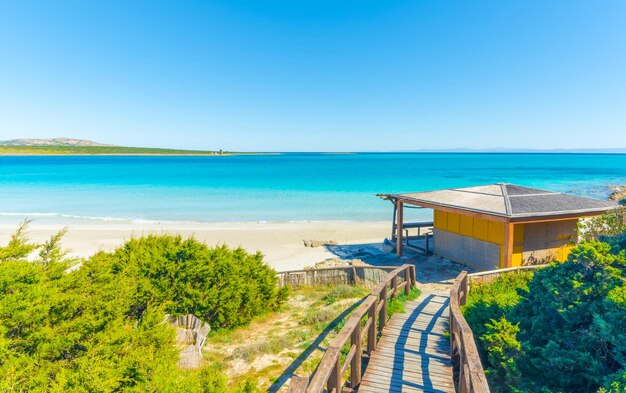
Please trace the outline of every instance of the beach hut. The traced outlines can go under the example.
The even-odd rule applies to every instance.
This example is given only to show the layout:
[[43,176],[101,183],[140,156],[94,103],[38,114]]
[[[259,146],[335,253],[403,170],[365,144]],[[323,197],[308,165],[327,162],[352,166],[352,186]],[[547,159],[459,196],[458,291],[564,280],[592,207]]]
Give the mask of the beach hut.
[[[480,269],[488,269],[512,267],[528,263],[539,263],[551,260],[565,261],[575,242],[577,225],[580,218],[600,215],[616,207],[612,202],[509,184],[493,184],[481,186],[401,194],[384,194],[380,196],[394,203],[394,214],[391,241],[400,257],[404,247],[411,246],[408,242],[408,229],[432,225],[432,237],[421,235],[420,239],[426,250],[455,261]],[[433,221],[424,223],[405,223],[403,218],[406,207],[417,207],[433,209]]]

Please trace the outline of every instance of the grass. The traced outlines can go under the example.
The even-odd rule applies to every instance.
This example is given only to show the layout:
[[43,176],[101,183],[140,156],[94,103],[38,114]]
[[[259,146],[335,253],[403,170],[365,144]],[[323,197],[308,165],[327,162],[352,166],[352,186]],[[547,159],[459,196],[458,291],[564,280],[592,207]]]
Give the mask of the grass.
[[420,296],[421,292],[418,288],[413,287],[407,296],[407,294],[404,291],[399,295],[395,298],[388,299],[387,310],[388,319],[394,314],[400,313],[404,313],[405,309],[404,304],[408,301],[414,301]]
[[[204,156],[215,155],[221,155],[215,151],[197,150],[169,149],[153,148],[129,147],[117,146],[0,146],[0,155],[200,155]],[[245,153],[221,152],[225,155],[238,154],[264,154],[262,153]]]
[[285,369],[297,360],[298,365],[296,372],[301,375],[311,375],[323,355],[323,350],[336,335],[347,319],[348,315],[336,320],[347,309],[368,294],[368,290],[360,287],[337,286],[335,287],[310,287],[293,290],[288,301],[281,310],[257,317],[247,326],[231,330],[214,331],[209,334],[205,345],[204,358],[206,362],[223,365],[224,374],[228,376],[230,389],[241,385],[247,381],[255,381],[260,390],[265,390],[280,378]]
[[[281,310],[257,317],[247,326],[231,330],[214,331],[209,334],[205,345],[204,358],[206,362],[220,365],[229,379],[229,388],[244,386],[248,381],[255,381],[259,390],[266,390],[273,384],[280,385],[279,377],[283,382],[285,378],[284,371],[291,365],[296,364],[297,368],[289,371],[302,375],[309,375],[314,371],[330,342],[342,329],[351,314],[345,311],[369,294],[367,288],[340,285],[333,287],[310,287],[293,290],[288,301]],[[414,287],[408,295],[403,292],[396,298],[388,300],[388,316],[404,311],[404,302],[418,298],[421,292]],[[342,351],[342,359],[347,354],[349,347],[348,342]]]
[[362,297],[368,294],[368,291],[364,288],[356,286],[352,286],[343,284],[340,284],[335,287],[328,293],[322,298],[328,305],[333,304],[339,300],[360,297]]

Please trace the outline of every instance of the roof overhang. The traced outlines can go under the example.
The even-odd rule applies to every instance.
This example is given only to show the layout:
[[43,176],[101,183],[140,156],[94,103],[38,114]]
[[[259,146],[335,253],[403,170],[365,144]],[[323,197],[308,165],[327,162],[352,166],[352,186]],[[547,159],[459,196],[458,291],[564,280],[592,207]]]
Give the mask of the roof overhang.
[[[393,203],[401,202],[407,204],[449,212],[453,212],[496,221],[514,223],[565,220],[591,216],[598,216],[619,207],[617,203],[587,198],[518,186],[502,184],[493,185],[403,194],[377,194],[383,200],[389,200]],[[508,195],[507,189],[511,190],[514,194]],[[501,188],[501,195],[496,191]]]

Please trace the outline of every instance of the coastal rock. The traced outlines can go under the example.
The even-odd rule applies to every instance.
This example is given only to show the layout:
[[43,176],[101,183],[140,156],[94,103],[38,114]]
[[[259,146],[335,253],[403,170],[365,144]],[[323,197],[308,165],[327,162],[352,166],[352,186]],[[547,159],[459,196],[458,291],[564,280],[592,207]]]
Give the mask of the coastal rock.
[[609,186],[612,190],[612,192],[610,196],[609,195],[609,200],[617,201],[622,205],[626,204],[626,185],[622,185],[620,186]]
[[303,240],[304,246],[312,248],[319,247],[327,245],[337,245],[339,244],[335,241],[331,240],[314,240],[310,239],[312,240]]

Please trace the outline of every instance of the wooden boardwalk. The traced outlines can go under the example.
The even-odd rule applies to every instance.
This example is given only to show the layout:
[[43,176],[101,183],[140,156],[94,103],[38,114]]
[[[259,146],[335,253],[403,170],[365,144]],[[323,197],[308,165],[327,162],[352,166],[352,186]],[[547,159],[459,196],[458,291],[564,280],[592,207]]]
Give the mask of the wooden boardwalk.
[[450,355],[450,341],[447,334],[449,315],[449,299],[448,295],[432,294],[422,294],[417,301],[405,303],[406,313],[393,315],[384,330],[377,347],[370,358],[358,391],[364,393],[411,392],[455,392]]

